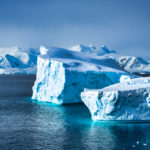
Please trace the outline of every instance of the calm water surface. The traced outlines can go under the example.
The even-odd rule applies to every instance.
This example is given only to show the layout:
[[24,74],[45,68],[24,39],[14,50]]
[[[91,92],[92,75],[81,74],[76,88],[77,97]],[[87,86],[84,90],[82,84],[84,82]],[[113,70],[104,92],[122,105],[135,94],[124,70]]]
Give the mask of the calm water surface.
[[[3,81],[3,84],[0,84],[0,138],[0,150],[68,150],[72,149],[77,150],[122,150],[126,149],[127,150],[133,149],[140,150],[150,150],[150,123],[127,123],[105,122],[99,122],[95,123],[90,119],[90,115],[88,109],[82,104],[69,105],[59,106],[47,103],[35,101],[31,100],[27,95],[31,95],[31,90],[27,91],[28,88],[31,89],[33,82],[33,80],[24,82],[22,77],[18,78],[17,76],[17,81],[14,81],[14,78],[10,85],[7,78],[6,81],[8,82]],[[15,96],[20,88],[19,96]],[[7,88],[9,88],[9,93],[7,89]],[[24,93],[21,91],[24,89]],[[22,86],[20,85],[25,84]]]
[[115,123],[111,122],[95,123],[90,119],[90,115],[86,107],[82,104],[59,106],[53,105],[48,103],[33,101],[26,97],[5,97],[0,99],[0,149],[19,150],[26,149],[24,150],[36,149],[49,150],[70,149],[83,149],[106,150],[133,149],[150,150],[150,123]]

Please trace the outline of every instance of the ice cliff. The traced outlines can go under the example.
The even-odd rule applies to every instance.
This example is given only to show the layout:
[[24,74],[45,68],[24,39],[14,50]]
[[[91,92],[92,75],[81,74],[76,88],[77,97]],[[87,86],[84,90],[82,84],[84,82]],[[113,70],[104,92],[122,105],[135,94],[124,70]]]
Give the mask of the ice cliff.
[[38,58],[37,63],[37,73],[36,80],[33,87],[33,94],[32,99],[34,99],[42,101],[46,101],[58,104],[68,103],[72,103],[81,102],[80,94],[85,88],[96,89],[103,88],[109,85],[120,82],[120,80],[125,80],[134,77],[123,71],[119,65],[114,60],[110,58],[106,58],[105,56],[96,56],[95,54],[82,52],[83,51],[75,51],[59,48],[50,47],[48,48],[42,46],[40,49],[41,54]]
[[83,102],[87,106],[91,113],[92,119],[96,121],[105,120],[150,120],[150,80],[149,76],[144,78],[139,78],[133,79],[120,83],[112,85],[102,89],[96,90],[91,90],[85,89],[85,91],[81,93],[81,97]]
[[33,48],[28,49],[16,47],[11,47],[9,48],[0,48],[0,74],[8,74],[21,73],[25,74],[28,73],[35,74],[36,72],[37,55],[39,55],[39,53],[37,49],[31,49]]

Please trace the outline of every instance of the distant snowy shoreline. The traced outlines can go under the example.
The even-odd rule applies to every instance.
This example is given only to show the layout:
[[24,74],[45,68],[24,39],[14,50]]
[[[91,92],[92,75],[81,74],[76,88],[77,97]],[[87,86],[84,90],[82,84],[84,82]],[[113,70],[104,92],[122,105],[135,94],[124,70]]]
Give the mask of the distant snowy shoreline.
[[[37,62],[37,57],[41,54],[43,55],[47,53],[48,50],[43,46],[40,46],[42,47],[38,49],[30,48],[26,49],[15,46],[16,47],[4,48],[0,48],[0,74],[36,74]],[[83,55],[90,55],[95,59],[100,59],[101,56],[106,57],[104,58],[110,59],[114,61],[123,69],[127,72],[137,75],[142,76],[150,76],[150,62],[143,59],[143,58],[132,56],[124,56],[120,55],[114,50],[110,50],[105,46],[98,48],[92,45],[87,46],[83,45],[76,45],[66,49],[71,51],[80,53]],[[57,53],[52,52],[53,57],[57,57],[58,54],[63,56],[61,57],[69,57],[65,54],[66,53],[62,54],[64,49],[61,48],[51,47],[51,49],[57,49]]]

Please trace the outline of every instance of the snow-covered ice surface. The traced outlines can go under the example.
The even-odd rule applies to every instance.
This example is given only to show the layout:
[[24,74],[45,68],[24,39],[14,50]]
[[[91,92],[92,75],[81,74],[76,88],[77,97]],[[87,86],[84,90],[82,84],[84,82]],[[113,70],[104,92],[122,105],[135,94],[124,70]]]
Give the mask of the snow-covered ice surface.
[[129,78],[135,77],[123,71],[121,67],[114,60],[110,58],[106,58],[105,56],[98,56],[92,53],[87,53],[80,51],[74,51],[60,48],[48,47],[50,48],[45,48],[42,46],[40,50],[41,54],[38,58],[37,65],[37,74],[35,83],[33,87],[33,94],[32,98],[38,100],[42,101],[46,101],[59,104],[68,103],[72,103],[81,102],[80,94],[85,88],[96,89],[103,88],[109,85],[120,82],[120,80],[125,80]]
[[108,54],[112,53],[110,54],[115,53],[117,52],[113,50],[109,50],[106,46],[102,46],[102,47],[97,49],[95,46],[91,45],[87,46],[83,45],[79,44],[81,45],[75,45],[67,49],[74,51],[83,52],[87,53],[91,53],[95,55],[100,56],[107,54]]
[[0,48],[0,74],[30,74],[34,74],[36,73],[37,55],[39,55],[39,53],[37,49],[31,49],[33,48],[28,49],[16,47],[12,47],[8,48]]
[[81,97],[83,102],[87,106],[91,113],[92,119],[96,121],[107,120],[150,120],[150,77],[144,77],[146,78],[141,78],[131,79],[124,82],[115,84],[102,89],[96,90],[86,89],[81,93]]
[[119,63],[120,67],[121,67],[128,72],[130,72],[132,74],[143,76],[150,76],[150,62],[147,61],[142,58],[133,56],[122,56],[118,54],[117,53],[117,52],[113,50],[109,50],[106,46],[102,46],[101,48],[96,48],[95,46],[91,45],[87,46],[81,45],[74,45],[76,46],[72,46],[70,49],[74,51],[81,51],[86,53],[90,53],[94,54],[98,56],[106,55],[108,58],[112,58],[113,59],[118,63]]

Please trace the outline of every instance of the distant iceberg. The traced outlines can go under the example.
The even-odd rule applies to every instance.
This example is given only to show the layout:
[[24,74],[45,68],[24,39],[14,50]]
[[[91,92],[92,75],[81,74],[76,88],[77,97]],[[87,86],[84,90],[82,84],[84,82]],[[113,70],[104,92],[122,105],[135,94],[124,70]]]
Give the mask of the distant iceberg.
[[150,77],[140,78],[133,79],[120,83],[112,85],[102,89],[96,90],[85,89],[85,91],[81,93],[81,97],[83,102],[87,106],[91,113],[92,119],[96,121],[107,120],[133,120],[137,121],[144,120],[150,120]]
[[[34,99],[42,101],[46,101],[58,104],[69,103],[74,103],[81,102],[80,93],[86,88],[96,89],[103,88],[109,85],[120,82],[120,79],[125,80],[129,78],[133,78],[135,77],[123,71],[119,65],[114,60],[110,58],[106,58],[105,56],[95,56],[95,54],[91,54],[80,51],[73,51],[61,48],[47,47],[44,48],[43,45],[40,50],[41,54],[38,58],[37,63],[37,74],[35,83],[33,87],[33,94],[32,99]],[[122,76],[127,77],[122,79]]]

